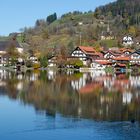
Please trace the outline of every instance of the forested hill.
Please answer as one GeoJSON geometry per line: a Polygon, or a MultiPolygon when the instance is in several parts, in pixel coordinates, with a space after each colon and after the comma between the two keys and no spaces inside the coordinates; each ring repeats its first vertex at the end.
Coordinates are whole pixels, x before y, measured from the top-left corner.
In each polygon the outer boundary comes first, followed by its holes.
{"type": "Polygon", "coordinates": [[[134,25],[140,25],[140,0],[118,0],[115,2],[111,3],[104,6],[103,6],[96,8],[95,12],[97,15],[97,16],[101,15],[108,16],[111,18],[112,15],[112,19],[113,18],[117,16],[121,16],[124,20],[125,19],[127,20],[123,22],[127,22],[127,24],[134,25]]]}
{"type": "MultiPolygon", "coordinates": [[[[98,7],[95,11],[89,10],[91,11],[85,12],[75,11],[63,14],[61,17],[57,17],[57,13],[52,14],[48,16],[43,19],[37,19],[34,26],[29,28],[27,27],[23,28],[20,37],[18,34],[17,38],[20,43],[28,44],[29,48],[26,48],[35,52],[40,52],[42,56],[47,54],[51,52],[54,53],[59,53],[60,49],[64,50],[70,54],[73,49],[78,45],[93,46],[98,49],[101,47],[109,48],[114,47],[123,47],[121,42],[124,35],[132,35],[135,39],[140,38],[140,0],[117,0],[117,1],[106,5],[98,7]],[[110,35],[113,39],[102,40],[101,37],[103,36],[107,36],[110,35]],[[49,51],[53,49],[54,51],[49,51]]],[[[10,36],[15,36],[15,32],[14,34],[10,34],[10,36]]],[[[0,37],[0,40],[6,39],[1,37],[0,37]]],[[[134,48],[138,46],[132,46],[134,48]]]]}

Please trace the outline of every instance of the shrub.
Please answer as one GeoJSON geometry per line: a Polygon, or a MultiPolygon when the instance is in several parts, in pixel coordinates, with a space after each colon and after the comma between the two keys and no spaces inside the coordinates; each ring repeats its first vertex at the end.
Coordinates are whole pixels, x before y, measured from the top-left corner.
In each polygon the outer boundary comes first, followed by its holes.
{"type": "Polygon", "coordinates": [[[73,68],[78,68],[83,67],[83,62],[81,60],[77,59],[76,60],[72,60],[68,63],[73,66],[75,67],[73,68]]]}
{"type": "Polygon", "coordinates": [[[79,68],[83,66],[83,62],[82,61],[77,59],[78,60],[75,60],[74,64],[76,68],[79,68]]]}
{"type": "Polygon", "coordinates": [[[40,66],[45,68],[46,67],[48,66],[48,61],[47,57],[43,56],[45,57],[41,57],[40,60],[40,66]]]}
{"type": "Polygon", "coordinates": [[[26,61],[26,66],[29,68],[33,66],[33,63],[29,60],[26,61]]]}
{"type": "Polygon", "coordinates": [[[40,64],[38,63],[34,63],[33,66],[34,69],[36,69],[40,68],[40,64]]]}

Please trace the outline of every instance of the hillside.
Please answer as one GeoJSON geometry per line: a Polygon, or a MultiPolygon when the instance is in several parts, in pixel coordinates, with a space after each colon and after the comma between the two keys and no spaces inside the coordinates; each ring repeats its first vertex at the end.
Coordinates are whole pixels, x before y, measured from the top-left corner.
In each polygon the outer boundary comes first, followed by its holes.
{"type": "Polygon", "coordinates": [[[94,13],[92,12],[83,13],[77,12],[78,13],[74,12],[72,13],[68,13],[66,14],[49,24],[47,23],[45,19],[38,20],[33,28],[25,28],[24,30],[25,38],[25,42],[26,42],[31,45],[32,48],[36,48],[37,49],[43,53],[46,48],[58,48],[62,47],[69,48],[69,53],[75,46],[82,45],[93,45],[93,43],[97,40],[100,33],[98,32],[100,31],[96,31],[97,29],[101,31],[101,29],[96,27],[98,26],[98,20],[94,17],[94,13]]]}
{"type": "Polygon", "coordinates": [[[140,0],[118,0],[115,2],[111,3],[104,6],[103,6],[96,8],[95,12],[97,16],[102,16],[100,15],[111,18],[117,18],[115,17],[119,18],[121,22],[122,19],[122,23],[124,23],[126,27],[126,28],[130,25],[135,25],[140,26],[140,0]]]}
{"type": "Polygon", "coordinates": [[[79,11],[70,12],[65,14],[58,18],[56,13],[49,16],[45,19],[38,19],[35,24],[32,28],[27,28],[27,27],[23,29],[22,34],[18,40],[22,42],[28,43],[30,45],[29,49],[35,52],[39,52],[43,55],[47,55],[53,48],[53,53],[61,53],[63,49],[68,55],[73,50],[75,46],[83,45],[94,46],[98,50],[100,46],[108,48],[113,47],[121,47],[121,39],[125,34],[129,34],[135,37],[140,36],[140,5],[139,0],[119,0],[116,2],[114,2],[107,5],[96,8],[95,12],[89,11],[84,13],[79,11]],[[101,39],[101,35],[106,32],[116,37],[110,40],[106,40],[102,41],[101,39]]]}

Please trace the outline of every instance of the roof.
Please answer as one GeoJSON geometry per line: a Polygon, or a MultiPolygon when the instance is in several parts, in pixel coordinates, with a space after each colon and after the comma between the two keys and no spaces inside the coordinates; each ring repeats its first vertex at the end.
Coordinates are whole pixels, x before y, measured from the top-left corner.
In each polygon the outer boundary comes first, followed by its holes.
{"type": "Polygon", "coordinates": [[[0,44],[0,51],[5,51],[9,46],[9,42],[7,41],[1,41],[0,44]]]}
{"type": "Polygon", "coordinates": [[[94,61],[102,65],[109,65],[113,63],[111,62],[110,62],[107,60],[96,60],[94,61]]]}
{"type": "Polygon", "coordinates": [[[102,61],[98,62],[99,64],[104,65],[111,65],[113,63],[111,62],[105,61],[102,61]]]}
{"type": "Polygon", "coordinates": [[[90,47],[88,46],[89,47],[84,46],[79,46],[79,47],[84,53],[89,54],[93,54],[97,51],[92,47],[90,47]]]}
{"type": "Polygon", "coordinates": [[[121,47],[120,52],[124,52],[122,53],[127,52],[133,52],[133,50],[129,48],[122,48],[121,47]]]}
{"type": "Polygon", "coordinates": [[[136,51],[131,53],[131,54],[135,54],[136,53],[140,55],[140,50],[138,50],[136,51]]]}
{"type": "Polygon", "coordinates": [[[103,59],[103,54],[99,52],[95,52],[94,55],[97,56],[102,57],[103,59]]]}
{"type": "Polygon", "coordinates": [[[8,47],[10,47],[12,45],[16,46],[16,48],[21,48],[18,42],[16,41],[0,41],[0,51],[6,51],[8,47]]]}
{"type": "Polygon", "coordinates": [[[121,56],[119,57],[112,58],[115,60],[119,60],[122,61],[120,60],[125,61],[129,61],[130,59],[130,57],[121,56]]]}
{"type": "Polygon", "coordinates": [[[119,52],[113,52],[109,50],[110,51],[105,52],[104,55],[108,53],[109,53],[115,56],[120,56],[122,54],[119,52]]]}

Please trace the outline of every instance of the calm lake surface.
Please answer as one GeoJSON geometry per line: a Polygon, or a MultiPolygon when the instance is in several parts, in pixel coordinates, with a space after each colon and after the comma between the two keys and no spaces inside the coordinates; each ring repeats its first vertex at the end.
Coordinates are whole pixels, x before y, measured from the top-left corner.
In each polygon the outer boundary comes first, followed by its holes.
{"type": "Polygon", "coordinates": [[[70,71],[64,72],[57,72],[49,70],[47,71],[38,71],[22,73],[23,72],[11,72],[0,70],[0,140],[5,140],[72,140],[140,140],[140,74],[108,74],[103,71],[94,71],[86,73],[84,72],[76,72],[70,71]]]}

